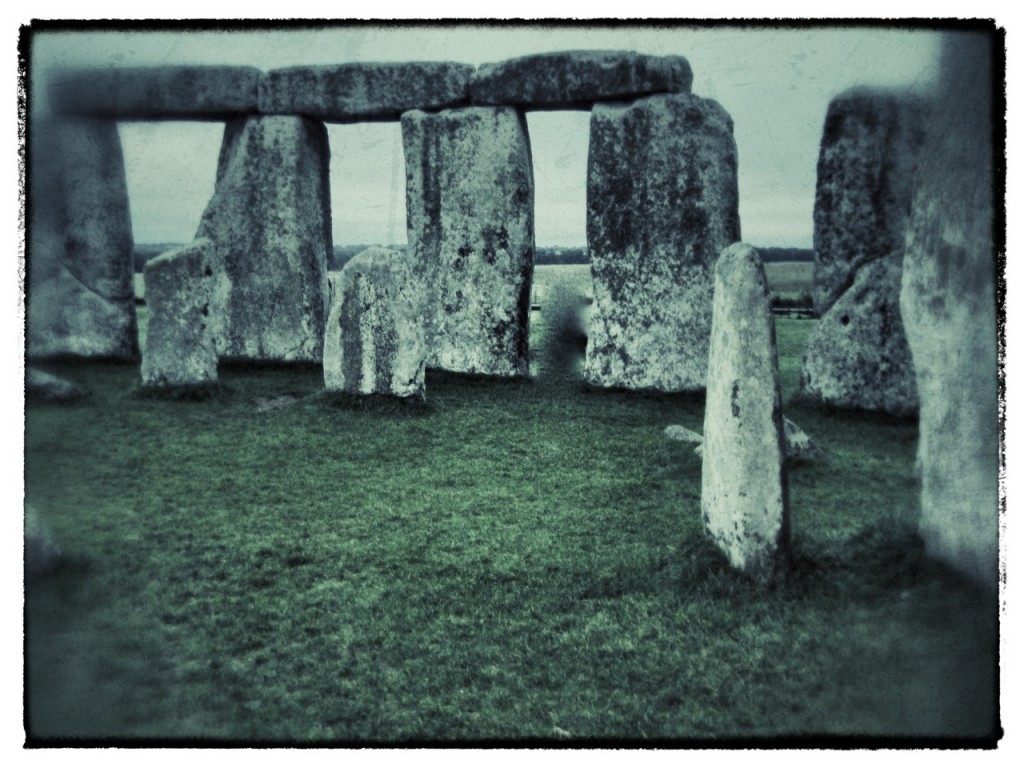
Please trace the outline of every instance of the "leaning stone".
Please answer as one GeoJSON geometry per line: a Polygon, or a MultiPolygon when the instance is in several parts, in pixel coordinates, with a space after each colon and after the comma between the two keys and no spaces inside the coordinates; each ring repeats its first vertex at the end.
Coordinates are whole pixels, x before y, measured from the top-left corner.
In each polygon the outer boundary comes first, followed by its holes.
{"type": "Polygon", "coordinates": [[[123,156],[116,124],[104,120],[36,117],[29,128],[28,247],[27,341],[30,358],[67,355],[124,359],[138,359],[138,343],[133,284],[133,240],[123,156]]]}
{"type": "Polygon", "coordinates": [[[783,428],[774,323],[769,303],[769,292],[763,266],[755,249],[739,242],[725,250],[716,267],[713,323],[707,379],[702,474],[702,514],[708,532],[736,568],[759,580],[768,579],[787,556],[789,529],[787,478],[784,460],[783,428]]]}
{"type": "Polygon", "coordinates": [[[691,430],[689,430],[679,425],[670,425],[664,429],[665,436],[670,439],[685,442],[700,444],[703,440],[703,436],[691,430]]]}
{"type": "Polygon", "coordinates": [[[712,310],[712,269],[722,249],[739,238],[737,158],[731,117],[716,102],[689,95],[657,95],[626,105],[598,104],[592,111],[588,168],[588,207],[587,230],[594,294],[584,375],[595,386],[668,391],[698,391],[704,388],[712,310]]]}
{"type": "Polygon", "coordinates": [[[149,316],[146,345],[143,354],[141,370],[143,385],[149,387],[183,386],[209,384],[217,381],[217,361],[216,338],[223,325],[213,312],[213,307],[224,306],[222,296],[227,290],[226,277],[212,242],[203,238],[181,248],[163,254],[145,264],[144,275],[147,287],[149,316]]]}
{"type": "Polygon", "coordinates": [[[861,267],[878,260],[887,260],[897,266],[901,264],[915,170],[923,138],[925,108],[923,101],[907,92],[859,87],[842,93],[831,101],[825,120],[817,168],[817,183],[814,213],[814,246],[815,254],[813,300],[817,315],[824,315],[850,287],[861,267]]]}
{"type": "Polygon", "coordinates": [[[448,62],[396,62],[392,63],[355,63],[326,66],[306,66],[275,70],[263,74],[260,80],[259,93],[260,112],[264,114],[299,114],[327,121],[341,122],[360,120],[397,120],[402,113],[414,109],[438,109],[468,104],[468,81],[475,68],[471,65],[448,62]]]}
{"type": "Polygon", "coordinates": [[[409,244],[415,277],[426,286],[427,366],[458,372],[502,376],[528,374],[528,328],[534,248],[533,181],[528,134],[524,116],[511,108],[470,107],[431,114],[419,111],[406,112],[401,120],[406,161],[409,244]]]}
{"type": "Polygon", "coordinates": [[[627,100],[656,93],[690,93],[693,76],[689,62],[683,56],[651,56],[629,51],[568,51],[527,56],[480,66],[469,83],[473,103],[481,105],[511,105],[531,109],[589,109],[597,102],[627,100]]]}
{"type": "Polygon", "coordinates": [[[326,390],[361,395],[375,394],[423,399],[425,395],[424,373],[426,349],[423,316],[424,304],[421,285],[413,278],[409,257],[396,251],[375,247],[363,251],[348,262],[342,270],[337,294],[332,305],[325,336],[323,368],[326,390]]]}
{"type": "Polygon", "coordinates": [[[904,258],[901,310],[916,371],[920,399],[918,460],[922,478],[920,532],[929,554],[961,570],[995,593],[999,577],[999,481],[1000,451],[998,355],[996,317],[994,195],[993,99],[999,76],[991,70],[993,33],[950,32],[944,36],[939,79],[941,91],[922,158],[904,258]]]}
{"type": "Polygon", "coordinates": [[[319,362],[321,358],[327,294],[326,265],[332,246],[329,180],[329,151],[324,124],[298,117],[255,117],[227,122],[219,161],[215,193],[202,218],[196,238],[208,237],[214,244],[230,285],[211,309],[224,322],[223,333],[218,334],[218,354],[222,357],[258,360],[319,362]]]}
{"type": "Polygon", "coordinates": [[[26,373],[25,392],[26,400],[41,402],[72,402],[82,399],[86,393],[78,386],[61,378],[34,368],[27,368],[26,373]]]}
{"type": "Polygon", "coordinates": [[[899,309],[899,294],[902,266],[893,260],[885,259],[869,263],[859,270],[853,284],[817,322],[808,338],[801,369],[800,392],[809,400],[841,408],[856,408],[904,416],[916,413],[918,406],[917,380],[899,309]]]}
{"type": "Polygon", "coordinates": [[[59,566],[62,560],[61,550],[48,526],[43,520],[36,508],[31,504],[26,504],[24,512],[24,563],[26,580],[44,575],[53,571],[59,566]]]}
{"type": "Polygon", "coordinates": [[[788,418],[784,417],[783,421],[784,431],[784,451],[786,461],[790,463],[815,461],[825,459],[825,453],[801,428],[788,418]]]}
{"type": "Polygon", "coordinates": [[[257,89],[261,72],[258,68],[242,66],[164,66],[148,68],[98,69],[77,70],[52,76],[49,88],[49,99],[52,110],[59,114],[77,114],[119,119],[157,119],[161,118],[192,119],[230,118],[238,115],[256,113],[258,108],[257,89]]]}

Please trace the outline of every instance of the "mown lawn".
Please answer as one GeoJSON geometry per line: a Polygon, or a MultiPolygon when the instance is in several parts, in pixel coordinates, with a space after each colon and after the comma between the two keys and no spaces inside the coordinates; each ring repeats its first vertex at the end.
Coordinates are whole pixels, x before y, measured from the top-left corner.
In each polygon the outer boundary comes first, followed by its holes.
{"type": "MultiPolygon", "coordinates": [[[[431,374],[426,409],[344,407],[322,396],[319,369],[225,367],[221,397],[203,401],[139,399],[137,366],[92,364],[46,366],[88,388],[91,397],[79,404],[26,407],[26,496],[46,519],[68,558],[61,570],[26,587],[27,729],[34,744],[60,739],[325,743],[681,744],[779,738],[907,738],[984,740],[994,734],[995,602],[924,557],[916,532],[915,423],[789,406],[786,412],[828,451],[828,462],[795,466],[789,474],[795,565],[775,584],[759,588],[733,573],[705,538],[700,521],[700,460],[689,447],[664,438],[670,423],[702,430],[702,398],[588,390],[578,381],[580,276],[569,267],[537,270],[541,310],[533,314],[534,379],[510,382],[431,374]]],[[[779,320],[778,332],[785,397],[793,395],[810,320],[779,320]]]]}

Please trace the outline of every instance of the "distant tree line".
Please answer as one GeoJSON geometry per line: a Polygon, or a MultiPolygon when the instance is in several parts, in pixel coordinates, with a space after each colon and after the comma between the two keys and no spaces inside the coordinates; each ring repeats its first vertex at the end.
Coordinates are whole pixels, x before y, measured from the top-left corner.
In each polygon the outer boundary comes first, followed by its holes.
{"type": "MultiPolygon", "coordinates": [[[[534,263],[538,265],[556,265],[589,264],[589,255],[586,247],[557,247],[536,247],[534,263]]],[[[764,262],[776,262],[813,261],[814,252],[810,249],[770,247],[757,249],[764,262]]],[[[159,255],[182,245],[178,243],[160,243],[156,244],[139,244],[135,246],[134,259],[134,272],[141,273],[146,262],[159,255]]],[[[364,244],[334,246],[332,255],[328,260],[328,271],[340,271],[351,258],[371,246],[364,244]]],[[[404,252],[408,247],[404,244],[385,246],[391,249],[404,252]]]]}

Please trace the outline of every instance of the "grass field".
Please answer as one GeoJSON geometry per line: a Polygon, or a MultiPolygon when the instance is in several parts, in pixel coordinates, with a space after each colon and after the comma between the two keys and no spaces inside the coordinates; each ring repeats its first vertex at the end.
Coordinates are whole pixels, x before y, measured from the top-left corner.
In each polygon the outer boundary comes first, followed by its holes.
{"type": "MultiPolygon", "coordinates": [[[[792,467],[789,476],[795,554],[793,567],[773,585],[757,587],[732,572],[705,538],[700,519],[700,458],[662,433],[669,423],[702,430],[702,398],[588,390],[579,381],[581,286],[579,267],[538,268],[539,312],[532,314],[533,379],[501,382],[430,373],[427,408],[343,408],[322,396],[318,368],[223,368],[221,396],[204,401],[139,399],[137,365],[91,364],[45,366],[89,388],[89,399],[71,406],[31,404],[26,409],[25,496],[43,513],[68,560],[58,572],[28,585],[26,593],[27,714],[30,739],[354,744],[451,743],[722,743],[780,737],[868,738],[987,739],[994,733],[996,610],[992,600],[925,558],[917,535],[916,424],[789,405],[785,411],[827,450],[828,461],[792,467]]],[[[802,346],[814,320],[777,321],[784,396],[794,394],[802,346]]]]}

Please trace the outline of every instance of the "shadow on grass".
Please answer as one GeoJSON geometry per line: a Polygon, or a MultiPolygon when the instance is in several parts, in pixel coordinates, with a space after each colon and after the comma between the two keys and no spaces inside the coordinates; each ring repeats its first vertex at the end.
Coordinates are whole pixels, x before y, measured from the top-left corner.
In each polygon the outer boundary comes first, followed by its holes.
{"type": "Polygon", "coordinates": [[[410,397],[406,398],[379,394],[359,395],[333,391],[321,391],[309,397],[307,401],[329,408],[343,410],[385,415],[414,416],[425,416],[434,413],[436,409],[423,397],[410,397]]]}

